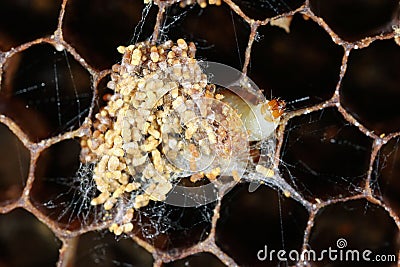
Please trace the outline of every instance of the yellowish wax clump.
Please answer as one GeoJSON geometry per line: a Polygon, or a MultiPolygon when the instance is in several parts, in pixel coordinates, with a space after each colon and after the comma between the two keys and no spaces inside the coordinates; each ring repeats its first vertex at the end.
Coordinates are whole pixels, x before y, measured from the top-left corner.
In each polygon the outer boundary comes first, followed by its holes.
{"type": "Polygon", "coordinates": [[[149,200],[164,201],[174,182],[178,178],[192,175],[192,182],[205,177],[213,181],[225,170],[239,180],[236,169],[241,166],[240,157],[235,158],[248,143],[247,132],[242,130],[242,122],[235,112],[227,103],[219,100],[225,99],[223,95],[215,93],[215,86],[207,83],[207,78],[194,57],[196,49],[193,43],[188,43],[180,38],[175,45],[171,40],[156,47],[148,42],[140,43],[126,47],[118,47],[118,52],[123,53],[122,64],[113,66],[113,72],[108,87],[114,91],[107,104],[95,117],[92,135],[82,140],[82,160],[94,163],[93,177],[98,189],[101,193],[91,201],[91,205],[102,205],[105,211],[116,215],[109,229],[117,235],[132,231],[131,223],[133,211],[149,204],[149,200]]]}

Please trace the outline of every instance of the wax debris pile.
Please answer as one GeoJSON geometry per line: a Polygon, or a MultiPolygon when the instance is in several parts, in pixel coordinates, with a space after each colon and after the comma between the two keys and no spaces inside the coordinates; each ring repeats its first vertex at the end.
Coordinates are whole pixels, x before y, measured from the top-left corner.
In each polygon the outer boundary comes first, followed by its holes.
{"type": "MultiPolygon", "coordinates": [[[[135,210],[147,205],[150,200],[163,201],[179,178],[189,177],[193,183],[205,177],[211,182],[221,175],[230,176],[237,180],[241,178],[238,174],[245,170],[249,156],[249,134],[237,109],[232,108],[229,104],[232,100],[231,95],[228,102],[224,102],[224,95],[217,92],[215,85],[208,83],[207,78],[195,58],[196,46],[192,43],[187,44],[182,38],[175,43],[168,41],[158,46],[144,42],[117,49],[123,56],[121,64],[113,65],[113,73],[107,86],[115,92],[110,98],[106,106],[96,114],[91,137],[82,139],[82,162],[95,163],[93,177],[100,194],[91,201],[91,205],[103,205],[103,209],[114,216],[110,231],[118,235],[132,231],[133,227],[131,221],[135,210]]],[[[271,120],[281,115],[272,111],[267,113],[271,120]]]]}

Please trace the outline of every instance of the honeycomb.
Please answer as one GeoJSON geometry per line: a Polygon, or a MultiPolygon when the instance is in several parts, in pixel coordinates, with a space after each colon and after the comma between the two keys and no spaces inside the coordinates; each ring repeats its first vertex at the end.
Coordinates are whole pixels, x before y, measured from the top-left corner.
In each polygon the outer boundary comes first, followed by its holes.
{"type": "Polygon", "coordinates": [[[400,98],[400,4],[393,0],[356,0],[352,1],[292,0],[224,0],[220,1],[132,0],[41,0],[23,1],[1,0],[0,5],[0,224],[0,266],[276,266],[399,266],[400,229],[400,156],[398,152],[400,137],[400,110],[397,105],[400,98]],[[112,76],[112,66],[121,61],[117,46],[134,44],[151,39],[159,42],[182,39],[197,44],[196,58],[222,63],[243,71],[262,89],[267,99],[277,97],[288,103],[276,133],[276,151],[274,168],[279,171],[280,186],[262,185],[250,193],[248,181],[239,183],[221,199],[198,207],[178,207],[155,200],[134,212],[132,233],[117,237],[108,231],[111,221],[106,218],[101,207],[89,204],[98,194],[92,175],[93,166],[83,165],[80,159],[82,137],[90,137],[93,118],[106,104],[113,91],[106,87],[112,76]],[[276,257],[266,261],[259,260],[256,254],[266,246],[271,250],[300,251],[310,248],[320,252],[330,246],[336,248],[338,239],[346,239],[348,248],[360,250],[369,249],[375,254],[396,256],[390,261],[375,262],[290,260],[280,262],[276,257]]]}

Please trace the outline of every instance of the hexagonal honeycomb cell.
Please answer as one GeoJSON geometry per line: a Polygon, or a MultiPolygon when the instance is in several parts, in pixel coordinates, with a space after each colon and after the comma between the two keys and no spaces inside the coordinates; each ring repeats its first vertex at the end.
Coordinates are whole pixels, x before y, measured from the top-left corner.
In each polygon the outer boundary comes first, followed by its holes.
{"type": "MultiPolygon", "coordinates": [[[[318,251],[320,251],[331,244],[337,242],[334,249],[350,249],[360,251],[370,250],[372,255],[375,254],[385,253],[395,255],[399,248],[398,238],[398,229],[395,222],[383,208],[371,203],[369,203],[364,200],[353,200],[343,203],[339,203],[323,208],[317,216],[314,221],[315,230],[310,233],[310,245],[318,251]],[[345,241],[342,245],[338,240],[345,241]]],[[[374,266],[375,263],[372,264],[366,260],[361,258],[359,262],[348,264],[344,266],[374,266]]],[[[317,262],[315,266],[324,266],[328,261],[317,262]]],[[[393,263],[387,262],[383,262],[380,266],[393,266],[393,263]]]]}
{"type": "Polygon", "coordinates": [[[265,94],[281,98],[288,102],[287,109],[293,109],[304,108],[330,99],[334,93],[337,85],[340,72],[340,67],[344,53],[343,48],[333,43],[329,34],[320,27],[310,18],[300,14],[295,14],[291,19],[288,33],[284,28],[268,25],[259,29],[258,33],[261,39],[254,44],[253,58],[251,60],[249,75],[261,88],[265,88],[265,94]],[[297,53],[298,49],[303,52],[297,53]]]}
{"type": "MultiPolygon", "coordinates": [[[[307,223],[308,217],[308,213],[304,206],[297,202],[271,189],[263,187],[252,193],[248,192],[248,185],[244,184],[239,186],[227,194],[222,202],[220,211],[221,217],[218,222],[216,228],[216,244],[239,264],[245,266],[264,266],[265,263],[254,257],[266,244],[270,250],[278,250],[283,246],[289,250],[298,250],[302,247],[303,236],[307,223]]],[[[274,264],[279,264],[278,260],[271,263],[274,264]]]]}
{"type": "Polygon", "coordinates": [[[7,51],[14,47],[21,45],[27,42],[31,42],[38,38],[51,35],[57,27],[59,14],[61,7],[62,1],[60,0],[55,1],[49,0],[42,1],[40,0],[27,3],[23,1],[13,1],[7,0],[0,3],[0,34],[1,38],[0,43],[0,51],[7,51]]]}
{"type": "Polygon", "coordinates": [[[98,217],[103,215],[96,208],[90,205],[90,201],[98,191],[91,181],[90,166],[84,166],[80,164],[79,156],[80,154],[80,145],[78,141],[73,139],[68,139],[57,143],[51,146],[42,152],[36,163],[35,178],[30,191],[30,200],[37,210],[44,214],[44,215],[60,228],[75,231],[98,221],[98,217]]]}
{"type": "Polygon", "coordinates": [[[380,1],[371,0],[365,1],[345,1],[341,0],[333,2],[322,1],[318,0],[311,0],[310,3],[311,10],[318,16],[322,17],[332,29],[335,32],[344,39],[350,41],[356,41],[366,37],[370,37],[392,31],[393,22],[398,18],[398,2],[390,0],[380,1]]]}
{"type": "Polygon", "coordinates": [[[22,195],[23,190],[27,182],[29,171],[30,159],[30,155],[29,151],[18,138],[6,125],[0,123],[0,145],[4,151],[8,151],[10,153],[1,155],[1,160],[2,164],[0,165],[1,187],[0,200],[1,206],[9,205],[18,200],[22,195]]]}
{"type": "Polygon", "coordinates": [[[35,216],[24,210],[20,209],[17,209],[5,214],[0,215],[0,226],[1,232],[0,236],[2,252],[0,257],[0,261],[3,266],[55,266],[58,259],[58,253],[61,246],[61,242],[47,226],[35,218],[35,216]],[[20,256],[22,252],[25,256],[20,256]]]}
{"type": "Polygon", "coordinates": [[[284,178],[306,198],[311,201],[326,200],[359,194],[365,185],[366,181],[373,141],[353,126],[348,124],[343,118],[341,114],[334,109],[327,108],[322,111],[317,111],[291,119],[288,124],[290,130],[286,132],[286,142],[282,148],[282,158],[281,172],[284,178]],[[308,149],[314,151],[322,150],[327,152],[323,154],[303,153],[308,149]],[[317,161],[314,157],[318,157],[317,161]]]}
{"type": "Polygon", "coordinates": [[[356,118],[377,134],[386,134],[399,131],[399,112],[396,108],[396,99],[398,99],[398,86],[400,82],[399,73],[400,52],[396,43],[391,40],[381,40],[371,44],[367,48],[354,51],[350,56],[347,70],[342,82],[341,91],[341,100],[345,108],[356,118]],[[374,106],[373,111],[371,110],[370,106],[374,106]]]}
{"type": "Polygon", "coordinates": [[[0,266],[151,266],[155,267],[202,266],[400,266],[399,140],[400,40],[400,4],[393,0],[320,1],[252,0],[72,0],[54,1],[46,0],[18,1],[2,0],[0,8],[0,266]],[[247,158],[241,158],[232,146],[224,150],[230,157],[227,173],[216,168],[209,172],[197,167],[211,158],[211,163],[226,160],[214,152],[230,140],[242,140],[248,137],[239,150],[244,150],[247,158]],[[185,170],[174,165],[174,158],[161,157],[156,151],[164,153],[168,147],[188,163],[185,170]],[[161,179],[167,179],[172,188],[160,198],[154,197],[161,179]],[[169,142],[157,142],[162,135],[179,126],[185,131],[175,131],[169,142]],[[154,99],[154,84],[171,89],[158,99],[154,99]],[[175,112],[196,111],[180,121],[172,118],[175,112]],[[116,153],[117,161],[105,158],[106,165],[98,167],[108,152],[116,153]],[[187,124],[193,114],[202,118],[203,124],[187,124]],[[142,102],[153,102],[152,116],[141,106],[142,102]],[[179,194],[181,202],[170,202],[168,195],[179,194]],[[223,71],[209,70],[214,64],[223,64],[223,71]],[[219,102],[211,108],[198,99],[219,102]],[[154,187],[141,188],[150,176],[154,187]],[[234,117],[238,119],[235,129],[227,130],[234,117]],[[150,142],[153,149],[151,153],[141,154],[150,142]],[[134,131],[140,122],[145,126],[140,134],[134,131]],[[251,128],[239,134],[240,123],[251,128]],[[205,203],[198,199],[208,199],[210,192],[216,197],[205,203]],[[239,75],[232,82],[232,72],[231,66],[239,75]],[[220,113],[225,115],[221,121],[214,120],[220,113]],[[165,167],[167,175],[156,176],[165,167]],[[173,83],[187,79],[194,83],[173,83]],[[353,259],[356,255],[367,256],[359,260],[353,259]],[[173,113],[162,113],[173,106],[173,113]],[[128,108],[121,111],[120,103],[128,108]]]}
{"type": "Polygon", "coordinates": [[[4,63],[1,94],[7,104],[3,105],[2,113],[14,120],[33,141],[37,141],[77,129],[83,122],[89,111],[93,94],[91,90],[90,73],[86,70],[65,50],[59,51],[52,44],[42,43],[30,47],[9,57],[4,63]]]}

